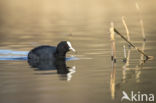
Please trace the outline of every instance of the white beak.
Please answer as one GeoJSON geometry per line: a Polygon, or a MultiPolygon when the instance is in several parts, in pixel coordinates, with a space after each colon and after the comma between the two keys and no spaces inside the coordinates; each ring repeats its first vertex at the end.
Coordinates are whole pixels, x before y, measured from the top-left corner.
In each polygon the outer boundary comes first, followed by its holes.
{"type": "Polygon", "coordinates": [[[69,49],[73,51],[74,52],[76,52],[76,50],[74,49],[69,41],[67,41],[67,43],[69,47],[69,49]]]}

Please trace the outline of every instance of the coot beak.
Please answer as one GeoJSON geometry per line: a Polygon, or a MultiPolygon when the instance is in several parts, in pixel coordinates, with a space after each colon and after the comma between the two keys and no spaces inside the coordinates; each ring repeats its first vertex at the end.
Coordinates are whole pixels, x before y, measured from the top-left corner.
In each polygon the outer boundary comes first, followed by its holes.
{"type": "Polygon", "coordinates": [[[69,41],[67,41],[67,43],[69,47],[69,49],[73,51],[74,52],[76,52],[76,50],[74,49],[69,41]]]}
{"type": "Polygon", "coordinates": [[[68,48],[74,52],[75,52],[77,51],[73,48],[68,48]]]}

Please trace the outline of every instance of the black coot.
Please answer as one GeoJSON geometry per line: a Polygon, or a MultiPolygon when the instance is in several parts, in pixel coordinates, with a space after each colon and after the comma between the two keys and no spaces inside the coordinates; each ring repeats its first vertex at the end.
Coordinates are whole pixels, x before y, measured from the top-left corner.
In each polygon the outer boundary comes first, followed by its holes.
{"type": "Polygon", "coordinates": [[[54,69],[52,68],[56,69],[56,66],[59,61],[65,61],[66,53],[70,50],[74,51],[75,53],[75,49],[73,48],[72,47],[71,43],[68,41],[62,41],[56,46],[58,47],[52,46],[40,46],[33,49],[28,53],[28,62],[32,67],[37,68],[35,67],[42,69],[43,69],[43,68],[47,70],[50,69],[54,69]],[[47,65],[47,66],[45,65],[46,63],[47,65]]]}

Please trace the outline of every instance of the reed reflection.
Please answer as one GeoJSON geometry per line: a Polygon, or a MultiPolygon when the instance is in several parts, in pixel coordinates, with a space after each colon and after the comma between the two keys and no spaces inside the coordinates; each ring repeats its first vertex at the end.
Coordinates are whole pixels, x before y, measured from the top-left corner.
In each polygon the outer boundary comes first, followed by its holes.
{"type": "MultiPolygon", "coordinates": [[[[123,70],[122,75],[123,73],[122,79],[122,83],[126,83],[129,79],[132,79],[129,77],[132,77],[133,73],[129,74],[129,71],[134,71],[135,73],[135,77],[136,83],[139,83],[140,81],[141,70],[143,69],[143,66],[146,61],[147,61],[144,57],[144,55],[140,54],[140,57],[139,64],[138,64],[133,68],[129,68],[130,55],[131,49],[129,49],[128,52],[127,60],[125,64],[122,68],[123,68],[123,70]]],[[[145,41],[143,41],[142,44],[142,50],[144,53],[145,45],[145,41]]]]}
{"type": "Polygon", "coordinates": [[[111,95],[112,99],[115,99],[115,87],[116,73],[116,64],[113,60],[112,63],[112,70],[111,74],[110,83],[111,95]]]}
{"type": "MultiPolygon", "coordinates": [[[[116,84],[115,80],[116,82],[116,63],[112,61],[112,67],[113,69],[111,73],[110,83],[111,95],[111,96],[114,101],[115,97],[116,88],[118,88],[120,86],[124,85],[126,83],[131,79],[132,79],[133,76],[134,78],[133,74],[134,76],[135,74],[135,79],[136,83],[140,83],[141,81],[140,82],[142,70],[144,65],[147,60],[148,59],[145,59],[143,54],[140,55],[140,59],[138,64],[133,68],[128,67],[130,66],[130,62],[131,50],[133,49],[129,48],[127,52],[128,52],[126,58],[127,56],[126,61],[122,61],[125,63],[122,68],[123,68],[122,73],[122,82],[121,82],[117,84],[116,84]],[[131,71],[134,71],[134,73],[131,73],[131,71]]],[[[145,49],[145,43],[147,42],[143,41],[142,44],[142,49],[143,53],[145,49]]]]}
{"type": "Polygon", "coordinates": [[[123,67],[122,76],[123,74],[122,79],[122,83],[125,83],[126,81],[127,76],[126,78],[127,72],[127,70],[130,70],[129,65],[130,59],[131,49],[129,47],[127,55],[126,58],[127,56],[125,63],[125,65],[123,65],[122,69],[123,67]]]}
{"type": "MultiPolygon", "coordinates": [[[[139,83],[140,81],[141,69],[143,69],[143,66],[146,61],[144,58],[144,55],[140,54],[140,60],[139,65],[136,66],[136,73],[135,71],[136,75],[136,82],[139,83]]],[[[145,41],[143,41],[142,44],[142,50],[144,53],[145,47],[145,41]]]]}

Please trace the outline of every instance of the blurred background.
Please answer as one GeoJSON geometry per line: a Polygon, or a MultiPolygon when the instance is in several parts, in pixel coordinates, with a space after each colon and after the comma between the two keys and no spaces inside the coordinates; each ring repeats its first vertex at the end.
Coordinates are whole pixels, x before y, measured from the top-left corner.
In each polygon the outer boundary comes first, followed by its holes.
{"type": "MultiPolygon", "coordinates": [[[[68,61],[67,64],[69,67],[76,66],[76,72],[72,74],[72,78],[69,83],[66,77],[63,77],[57,74],[56,71],[47,71],[48,75],[43,75],[41,71],[35,71],[28,65],[27,61],[12,60],[0,61],[0,103],[44,103],[42,102],[51,103],[56,103],[60,102],[67,103],[71,102],[78,103],[102,103],[106,102],[111,103],[120,102],[123,90],[129,93],[133,90],[137,93],[138,90],[142,93],[156,93],[155,85],[156,70],[155,72],[156,63],[155,59],[144,64],[141,60],[142,56],[133,49],[129,49],[126,43],[118,36],[116,36],[117,60],[116,67],[112,66],[111,58],[111,45],[109,29],[110,27],[110,22],[114,21],[115,27],[126,37],[126,32],[120,17],[125,16],[125,20],[129,29],[131,41],[138,47],[148,54],[155,57],[156,45],[155,39],[156,39],[155,31],[156,20],[155,22],[156,14],[156,1],[152,0],[149,1],[145,0],[0,0],[0,50],[26,51],[27,52],[33,48],[40,45],[57,45],[61,40],[71,40],[72,46],[79,52],[76,54],[69,53],[68,56],[73,55],[81,59],[76,61],[68,61]],[[126,49],[127,53],[130,57],[128,63],[122,63],[123,53],[123,45],[126,45],[126,49]],[[140,23],[140,20],[143,20],[144,28],[147,41],[143,41],[140,23]],[[137,2],[139,10],[135,7],[137,2]]],[[[4,56],[10,56],[10,54],[8,54],[4,56]]],[[[0,54],[1,57],[5,55],[0,54]]],[[[129,101],[123,101],[126,103],[129,101]]]]}

